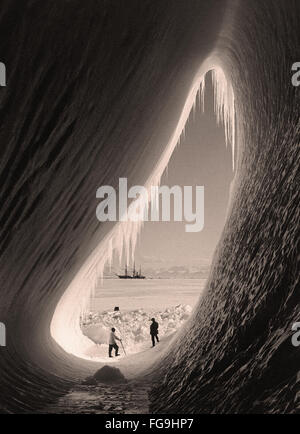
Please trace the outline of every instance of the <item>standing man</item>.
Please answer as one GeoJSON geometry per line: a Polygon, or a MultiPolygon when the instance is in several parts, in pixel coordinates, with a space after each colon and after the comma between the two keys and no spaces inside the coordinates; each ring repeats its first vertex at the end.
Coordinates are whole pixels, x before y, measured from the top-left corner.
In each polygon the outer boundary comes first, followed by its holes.
{"type": "Polygon", "coordinates": [[[115,355],[116,357],[119,356],[118,349],[119,351],[119,346],[117,345],[116,340],[121,341],[122,341],[120,338],[115,335],[115,328],[112,328],[110,333],[109,340],[109,357],[113,357],[111,353],[113,348],[115,349],[115,355]]]}
{"type": "Polygon", "coordinates": [[[152,322],[150,326],[150,333],[152,341],[152,347],[156,346],[155,345],[155,337],[158,343],[159,342],[158,333],[158,329],[159,325],[155,320],[155,318],[152,318],[151,320],[152,322]]]}

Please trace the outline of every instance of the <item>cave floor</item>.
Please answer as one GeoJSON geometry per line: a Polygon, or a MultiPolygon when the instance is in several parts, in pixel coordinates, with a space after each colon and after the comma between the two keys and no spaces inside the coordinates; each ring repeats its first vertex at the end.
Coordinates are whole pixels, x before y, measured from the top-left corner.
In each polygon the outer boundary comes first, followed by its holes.
{"type": "Polygon", "coordinates": [[[145,382],[136,382],[132,381],[124,384],[115,384],[111,385],[105,384],[99,384],[96,386],[79,385],[70,390],[69,393],[60,398],[55,404],[43,409],[40,413],[47,414],[136,414],[145,414],[149,413],[149,407],[148,392],[150,388],[149,384],[145,382]]]}

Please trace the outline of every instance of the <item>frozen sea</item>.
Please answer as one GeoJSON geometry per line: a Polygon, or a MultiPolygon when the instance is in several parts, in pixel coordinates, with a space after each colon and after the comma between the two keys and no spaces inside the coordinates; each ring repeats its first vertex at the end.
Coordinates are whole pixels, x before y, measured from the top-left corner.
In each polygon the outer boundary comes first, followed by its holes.
{"type": "Polygon", "coordinates": [[[180,304],[189,305],[193,308],[201,296],[205,285],[206,279],[146,279],[142,280],[136,279],[104,279],[102,283],[97,288],[91,301],[91,311],[96,312],[100,312],[110,310],[117,306],[123,311],[138,309],[143,309],[147,311],[154,310],[163,310],[180,304]]]}

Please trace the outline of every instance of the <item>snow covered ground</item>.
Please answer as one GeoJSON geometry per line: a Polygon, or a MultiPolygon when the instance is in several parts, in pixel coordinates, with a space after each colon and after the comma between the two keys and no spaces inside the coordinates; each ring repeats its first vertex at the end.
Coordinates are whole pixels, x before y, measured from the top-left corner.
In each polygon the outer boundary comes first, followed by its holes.
{"type": "MultiPolygon", "coordinates": [[[[108,347],[108,339],[110,328],[115,327],[117,336],[121,338],[127,355],[145,350],[151,346],[151,338],[149,332],[152,317],[154,317],[159,324],[159,337],[164,337],[169,336],[176,332],[188,318],[192,310],[192,306],[180,304],[161,311],[154,310],[146,311],[143,308],[130,311],[107,311],[100,313],[90,313],[82,325],[83,333],[97,344],[93,345],[88,351],[87,356],[94,358],[99,358],[107,357],[108,347]]],[[[121,354],[125,355],[121,345],[119,344],[121,354]]]]}
{"type": "MultiPolygon", "coordinates": [[[[86,356],[96,361],[108,362],[108,336],[111,327],[115,327],[117,336],[121,337],[127,355],[135,354],[151,348],[151,339],[149,331],[152,316],[159,324],[159,337],[163,339],[162,346],[167,344],[171,337],[182,325],[188,318],[203,291],[206,279],[154,279],[136,280],[106,279],[98,287],[91,301],[90,311],[82,320],[82,329],[84,334],[91,339],[91,345],[86,352],[86,356]],[[115,306],[119,307],[119,311],[114,311],[115,306]]],[[[115,362],[124,356],[124,352],[120,344],[120,358],[109,359],[110,362],[115,362]]]]}

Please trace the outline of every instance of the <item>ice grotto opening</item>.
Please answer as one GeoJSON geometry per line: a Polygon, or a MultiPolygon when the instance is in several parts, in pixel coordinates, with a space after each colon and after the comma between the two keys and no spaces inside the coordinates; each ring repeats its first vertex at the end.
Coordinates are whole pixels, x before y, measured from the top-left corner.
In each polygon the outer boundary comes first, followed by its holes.
{"type": "MultiPolygon", "coordinates": [[[[223,94],[217,86],[225,79],[221,73],[209,72],[201,84],[184,129],[180,139],[180,145],[176,147],[161,178],[161,185],[173,186],[196,185],[205,185],[205,219],[208,223],[202,231],[193,234],[186,232],[185,221],[177,222],[143,222],[134,251],[134,258],[127,258],[124,251],[121,266],[119,252],[112,258],[110,266],[106,266],[103,279],[95,277],[94,291],[89,290],[90,281],[80,284],[85,297],[91,296],[86,310],[81,317],[81,330],[91,341],[89,348],[84,350],[84,356],[96,361],[116,362],[108,358],[108,338],[111,328],[115,327],[117,336],[122,337],[124,349],[120,345],[120,357],[149,349],[151,344],[149,328],[153,316],[159,323],[159,337],[163,347],[171,340],[173,335],[188,319],[204,288],[209,268],[211,253],[215,248],[224,224],[228,205],[229,189],[234,173],[231,146],[225,146],[226,138],[223,121],[217,118],[215,112],[220,113],[219,107],[223,94]],[[141,263],[146,280],[136,279],[119,279],[118,274],[124,274],[124,265],[130,276],[134,269],[138,270],[141,263]],[[217,89],[214,93],[213,82],[217,89]],[[113,310],[117,304],[118,310],[113,310]]],[[[153,354],[149,353],[144,357],[153,360],[153,354]]],[[[62,320],[66,323],[65,315],[62,320]]],[[[118,245],[124,244],[119,241],[118,245]]]]}
{"type": "MultiPolygon", "coordinates": [[[[299,187],[299,90],[291,84],[291,65],[300,57],[298,40],[300,7],[296,0],[247,0],[173,2],[131,1],[131,7],[126,9],[123,2],[106,2],[98,9],[93,1],[81,2],[21,2],[5,1],[0,14],[1,58],[7,69],[7,86],[1,89],[1,158],[0,321],[5,324],[7,346],[0,349],[1,412],[31,411],[67,391],[74,382],[95,372],[95,364],[73,355],[85,345],[81,334],[71,339],[72,348],[67,349],[65,327],[56,332],[61,336],[54,340],[50,321],[68,295],[66,290],[98,247],[104,245],[115,228],[109,224],[99,225],[95,218],[94,194],[98,185],[114,185],[116,172],[126,176],[132,185],[144,185],[162,161],[197,72],[208,58],[222,69],[234,91],[238,158],[235,180],[227,222],[215,255],[206,291],[187,326],[185,339],[179,334],[167,353],[155,366],[158,383],[151,392],[152,412],[295,412],[299,406],[299,350],[290,344],[291,326],[299,317],[299,187]]],[[[71,335],[76,335],[76,323],[71,335]]]]}

